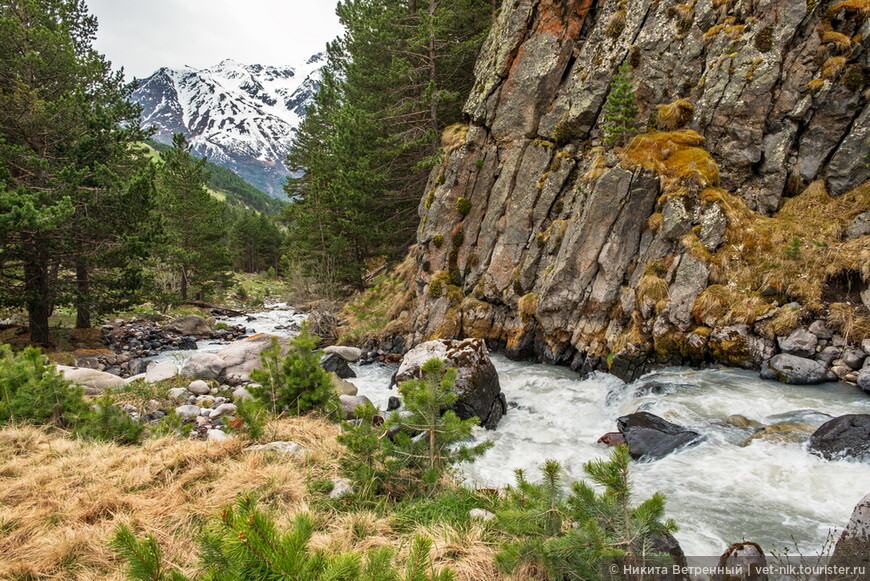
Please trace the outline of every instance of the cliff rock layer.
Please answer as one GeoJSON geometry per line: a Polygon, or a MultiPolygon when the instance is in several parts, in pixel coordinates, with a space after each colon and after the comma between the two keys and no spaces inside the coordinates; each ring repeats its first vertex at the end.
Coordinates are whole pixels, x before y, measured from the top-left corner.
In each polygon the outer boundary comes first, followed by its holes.
{"type": "Polygon", "coordinates": [[[844,234],[870,206],[866,177],[870,122],[867,105],[869,6],[867,1],[699,0],[683,4],[661,0],[505,0],[478,62],[475,85],[466,106],[469,123],[445,131],[443,163],[434,172],[421,202],[414,284],[417,297],[411,342],[438,337],[478,336],[510,353],[590,369],[609,367],[630,376],[651,354],[663,362],[697,362],[713,359],[750,367],[775,353],[778,339],[806,320],[829,317],[831,303],[848,305],[852,323],[867,313],[858,296],[868,276],[868,236],[844,234]],[[602,148],[602,111],[620,65],[629,64],[639,114],[633,123],[642,132],[623,148],[602,148]],[[802,281],[801,273],[813,267],[822,270],[802,281]]]}

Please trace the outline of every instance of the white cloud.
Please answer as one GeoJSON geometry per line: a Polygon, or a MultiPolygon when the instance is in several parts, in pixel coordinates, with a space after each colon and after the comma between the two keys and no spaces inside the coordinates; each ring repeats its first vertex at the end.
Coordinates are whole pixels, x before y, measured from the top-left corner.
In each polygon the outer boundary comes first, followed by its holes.
{"type": "Polygon", "coordinates": [[[278,65],[299,63],[307,57],[324,49],[326,43],[340,34],[342,30],[335,13],[336,0],[86,0],[90,10],[99,19],[99,28],[94,46],[111,60],[115,68],[124,67],[128,78],[145,78],[162,66],[176,67],[187,65],[197,68],[207,67],[228,58],[241,62],[278,65]]]}

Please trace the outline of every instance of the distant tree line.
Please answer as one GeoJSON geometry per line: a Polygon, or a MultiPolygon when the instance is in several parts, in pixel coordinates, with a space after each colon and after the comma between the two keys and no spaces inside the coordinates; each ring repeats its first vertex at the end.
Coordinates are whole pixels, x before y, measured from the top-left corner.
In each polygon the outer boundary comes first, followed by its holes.
{"type": "MultiPolygon", "coordinates": [[[[180,135],[155,165],[142,143],[149,133],[140,128],[140,109],[128,101],[133,87],[123,82],[123,75],[92,47],[97,24],[82,0],[13,0],[0,4],[0,306],[27,310],[32,342],[49,343],[49,318],[57,306],[68,305],[76,308],[76,327],[91,327],[92,317],[142,299],[144,292],[173,301],[189,299],[225,282],[232,267],[251,272],[278,267],[284,236],[274,220],[250,210],[231,209],[208,194],[205,161],[191,156],[188,145],[180,135]]],[[[221,174],[218,179],[227,189],[241,188],[233,179],[221,174]]]]}
{"type": "Polygon", "coordinates": [[[291,252],[314,273],[328,273],[340,284],[359,286],[369,258],[399,255],[413,239],[417,222],[416,209],[422,197],[429,172],[438,159],[441,132],[446,126],[462,121],[462,107],[473,83],[473,66],[497,5],[490,0],[350,0],[338,3],[337,13],[347,32],[328,46],[328,58],[320,87],[296,135],[288,161],[288,169],[301,175],[288,181],[286,192],[298,201],[286,207],[291,252]]]}

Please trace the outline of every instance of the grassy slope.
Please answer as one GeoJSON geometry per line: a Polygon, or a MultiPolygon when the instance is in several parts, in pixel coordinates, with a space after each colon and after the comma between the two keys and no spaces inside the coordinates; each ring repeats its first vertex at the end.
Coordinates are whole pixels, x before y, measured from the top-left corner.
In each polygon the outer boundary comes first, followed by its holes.
{"type": "MultiPolygon", "coordinates": [[[[267,429],[268,440],[293,440],[310,451],[305,457],[289,457],[268,453],[243,451],[248,442],[236,437],[223,442],[204,442],[165,437],[132,447],[75,440],[34,427],[10,427],[0,430],[0,579],[122,580],[125,566],[108,545],[119,522],[129,524],[137,535],[153,534],[163,548],[166,561],[194,574],[197,561],[196,536],[203,526],[241,493],[257,492],[262,505],[275,511],[279,526],[286,526],[298,511],[310,511],[319,525],[311,544],[316,548],[335,551],[363,551],[371,547],[388,545],[398,549],[400,562],[414,534],[424,534],[434,539],[433,558],[437,566],[448,564],[458,573],[458,580],[501,579],[493,564],[494,547],[484,525],[467,521],[452,524],[434,523],[425,502],[393,512],[348,508],[311,489],[311,484],[339,477],[338,461],[343,449],[334,439],[338,428],[322,419],[294,418],[272,422],[267,429]]],[[[467,514],[466,507],[454,514],[467,514]]]]}
{"type": "MultiPolygon", "coordinates": [[[[209,173],[208,188],[211,195],[219,200],[234,206],[242,206],[272,215],[279,215],[286,202],[273,198],[250,184],[229,169],[210,162],[206,162],[205,170],[209,173]]],[[[149,139],[146,144],[151,150],[155,159],[159,153],[171,147],[149,139]]]]}

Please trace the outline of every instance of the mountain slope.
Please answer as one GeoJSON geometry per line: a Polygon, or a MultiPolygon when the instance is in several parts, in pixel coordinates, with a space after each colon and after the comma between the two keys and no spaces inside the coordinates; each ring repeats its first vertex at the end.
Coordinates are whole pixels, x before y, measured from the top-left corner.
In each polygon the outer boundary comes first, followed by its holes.
{"type": "Polygon", "coordinates": [[[274,197],[284,198],[282,187],[288,173],[283,164],[295,130],[304,115],[306,106],[316,90],[324,57],[322,53],[312,57],[298,67],[278,67],[258,65],[245,65],[226,60],[210,68],[199,70],[188,67],[177,69],[162,68],[141,82],[131,98],[143,107],[143,125],[157,128],[153,138],[158,142],[171,143],[172,134],[184,133],[198,155],[207,157],[212,162],[231,169],[250,183],[274,197]]]}
{"type": "MultiPolygon", "coordinates": [[[[231,206],[238,207],[244,207],[271,215],[279,215],[285,204],[282,200],[274,198],[259,190],[236,174],[231,169],[206,161],[205,169],[209,177],[206,185],[213,195],[231,206]]],[[[157,155],[172,147],[152,140],[148,140],[146,144],[154,150],[157,155]]]]}

